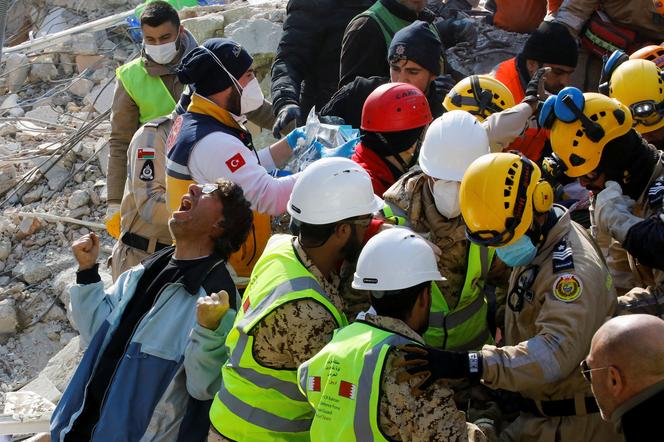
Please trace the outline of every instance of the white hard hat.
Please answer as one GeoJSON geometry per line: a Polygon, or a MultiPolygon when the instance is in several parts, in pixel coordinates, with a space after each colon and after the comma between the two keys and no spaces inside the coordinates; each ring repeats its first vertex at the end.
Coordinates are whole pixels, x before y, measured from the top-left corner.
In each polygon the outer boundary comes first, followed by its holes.
{"type": "Polygon", "coordinates": [[[357,264],[352,285],[353,289],[383,291],[399,290],[412,287],[424,282],[445,280],[438,270],[436,258],[432,249],[424,239],[407,228],[396,227],[387,229],[372,237],[362,249],[357,264]]]}
{"type": "Polygon", "coordinates": [[[334,157],[321,159],[314,162],[304,170],[294,186],[287,208],[288,213],[295,219],[303,223],[318,225],[333,223],[352,217],[371,214],[383,208],[384,204],[383,200],[374,194],[371,180],[367,172],[359,165],[350,159],[334,157]]]}
{"type": "Polygon", "coordinates": [[[468,112],[460,110],[452,110],[435,119],[428,128],[423,141],[419,155],[419,165],[426,175],[438,179],[460,182],[466,169],[474,160],[483,155],[490,153],[489,140],[486,130],[478,120],[468,112]]]}

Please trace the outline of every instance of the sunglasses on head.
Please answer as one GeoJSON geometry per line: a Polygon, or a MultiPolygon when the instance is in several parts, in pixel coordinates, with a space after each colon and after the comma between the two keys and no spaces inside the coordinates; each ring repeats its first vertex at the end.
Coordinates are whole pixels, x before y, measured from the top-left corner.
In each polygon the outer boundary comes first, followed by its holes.
{"type": "Polygon", "coordinates": [[[210,194],[218,190],[219,189],[219,185],[215,183],[208,183],[201,186],[201,193],[205,195],[210,194]]]}

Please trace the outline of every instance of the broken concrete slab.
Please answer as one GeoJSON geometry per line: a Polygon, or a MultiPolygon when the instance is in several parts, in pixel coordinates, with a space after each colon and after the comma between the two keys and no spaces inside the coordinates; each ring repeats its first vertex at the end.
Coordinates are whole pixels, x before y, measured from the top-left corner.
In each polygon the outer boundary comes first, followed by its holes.
{"type": "Polygon", "coordinates": [[[78,78],[72,82],[68,89],[73,95],[83,98],[87,96],[92,90],[94,86],[94,82],[92,80],[85,78],[78,78]]]}
{"type": "Polygon", "coordinates": [[[75,59],[77,72],[80,73],[87,69],[91,68],[96,69],[100,67],[107,58],[103,56],[97,55],[77,55],[75,59]]]}
{"type": "Polygon", "coordinates": [[[8,298],[0,301],[0,335],[7,334],[14,334],[18,326],[18,320],[15,302],[13,298],[8,298]]]}
{"type": "Polygon", "coordinates": [[[25,117],[31,118],[54,124],[58,123],[58,120],[61,114],[55,111],[52,107],[48,106],[39,106],[30,111],[26,112],[25,117]]]}
{"type": "Polygon", "coordinates": [[[31,81],[42,81],[49,82],[58,77],[58,70],[56,66],[56,54],[48,54],[36,57],[31,64],[30,75],[31,81]]]}
{"type": "Polygon", "coordinates": [[[18,227],[18,231],[16,234],[16,239],[21,240],[28,237],[32,235],[41,229],[42,225],[39,219],[35,217],[36,218],[25,217],[21,222],[18,227]]]}
{"type": "Polygon", "coordinates": [[[19,262],[17,266],[12,271],[13,275],[29,284],[35,284],[45,279],[51,275],[49,267],[46,263],[28,258],[25,258],[19,262]]]}
{"type": "Polygon", "coordinates": [[[94,33],[84,32],[72,36],[71,43],[71,49],[73,53],[80,55],[96,55],[98,51],[98,40],[94,33]]]}
{"type": "Polygon", "coordinates": [[[73,192],[70,196],[68,200],[68,204],[67,205],[69,209],[76,209],[80,207],[85,206],[89,203],[90,199],[90,195],[87,191],[79,189],[73,192]]]}
{"type": "Polygon", "coordinates": [[[17,181],[16,170],[15,166],[13,164],[6,162],[0,162],[0,195],[4,194],[4,193],[15,186],[17,181]]]}
{"type": "Polygon", "coordinates": [[[85,96],[84,103],[88,105],[92,105],[97,112],[102,113],[112,108],[114,92],[114,84],[106,84],[106,80],[102,82],[91,90],[89,94],[85,96]]]}
{"type": "Polygon", "coordinates": [[[6,85],[10,92],[15,92],[21,88],[28,76],[30,69],[30,65],[28,57],[24,54],[20,53],[13,53],[6,56],[5,61],[5,68],[4,73],[7,77],[6,81],[6,85]]]}
{"type": "Polygon", "coordinates": [[[217,13],[219,14],[211,14],[193,18],[186,19],[182,21],[182,25],[194,36],[199,43],[201,43],[211,38],[219,37],[223,36],[225,22],[223,14],[217,13]]]}
{"type": "Polygon", "coordinates": [[[282,34],[282,25],[271,22],[266,19],[242,19],[235,22],[228,24],[224,30],[224,36],[240,44],[251,54],[256,54],[275,53],[282,34]]]}

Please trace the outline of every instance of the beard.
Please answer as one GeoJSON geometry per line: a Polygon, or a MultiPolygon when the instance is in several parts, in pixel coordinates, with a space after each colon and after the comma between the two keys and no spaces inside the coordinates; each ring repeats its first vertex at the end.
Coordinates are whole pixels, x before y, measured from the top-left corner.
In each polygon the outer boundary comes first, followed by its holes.
{"type": "Polygon", "coordinates": [[[341,253],[345,261],[352,262],[356,262],[359,257],[362,247],[361,240],[357,239],[356,226],[351,224],[351,234],[348,240],[341,250],[341,253]]]}
{"type": "Polygon", "coordinates": [[[231,93],[228,99],[228,102],[226,110],[237,116],[241,116],[241,95],[235,86],[232,86],[231,93]]]}

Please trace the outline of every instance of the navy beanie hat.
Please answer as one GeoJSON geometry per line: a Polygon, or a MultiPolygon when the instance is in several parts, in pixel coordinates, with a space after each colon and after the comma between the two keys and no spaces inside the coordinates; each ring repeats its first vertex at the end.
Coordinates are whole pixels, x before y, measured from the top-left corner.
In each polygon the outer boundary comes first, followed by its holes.
{"type": "Polygon", "coordinates": [[[440,63],[442,51],[441,42],[428,23],[418,20],[395,33],[388,50],[388,62],[394,62],[405,60],[410,60],[418,64],[436,75],[440,75],[440,63]]]}
{"type": "Polygon", "coordinates": [[[196,47],[187,54],[175,70],[179,80],[182,84],[192,84],[199,95],[209,96],[224,90],[234,84],[226,71],[219,66],[214,57],[215,56],[235,79],[239,79],[252,65],[253,59],[246,50],[237,43],[231,40],[222,38],[214,38],[208,40],[201,46],[196,47]]]}
{"type": "Polygon", "coordinates": [[[578,49],[576,41],[565,26],[559,23],[549,22],[542,22],[538,28],[533,32],[526,42],[522,53],[524,57],[541,63],[554,64],[572,67],[576,67],[578,56],[578,49]]]}

